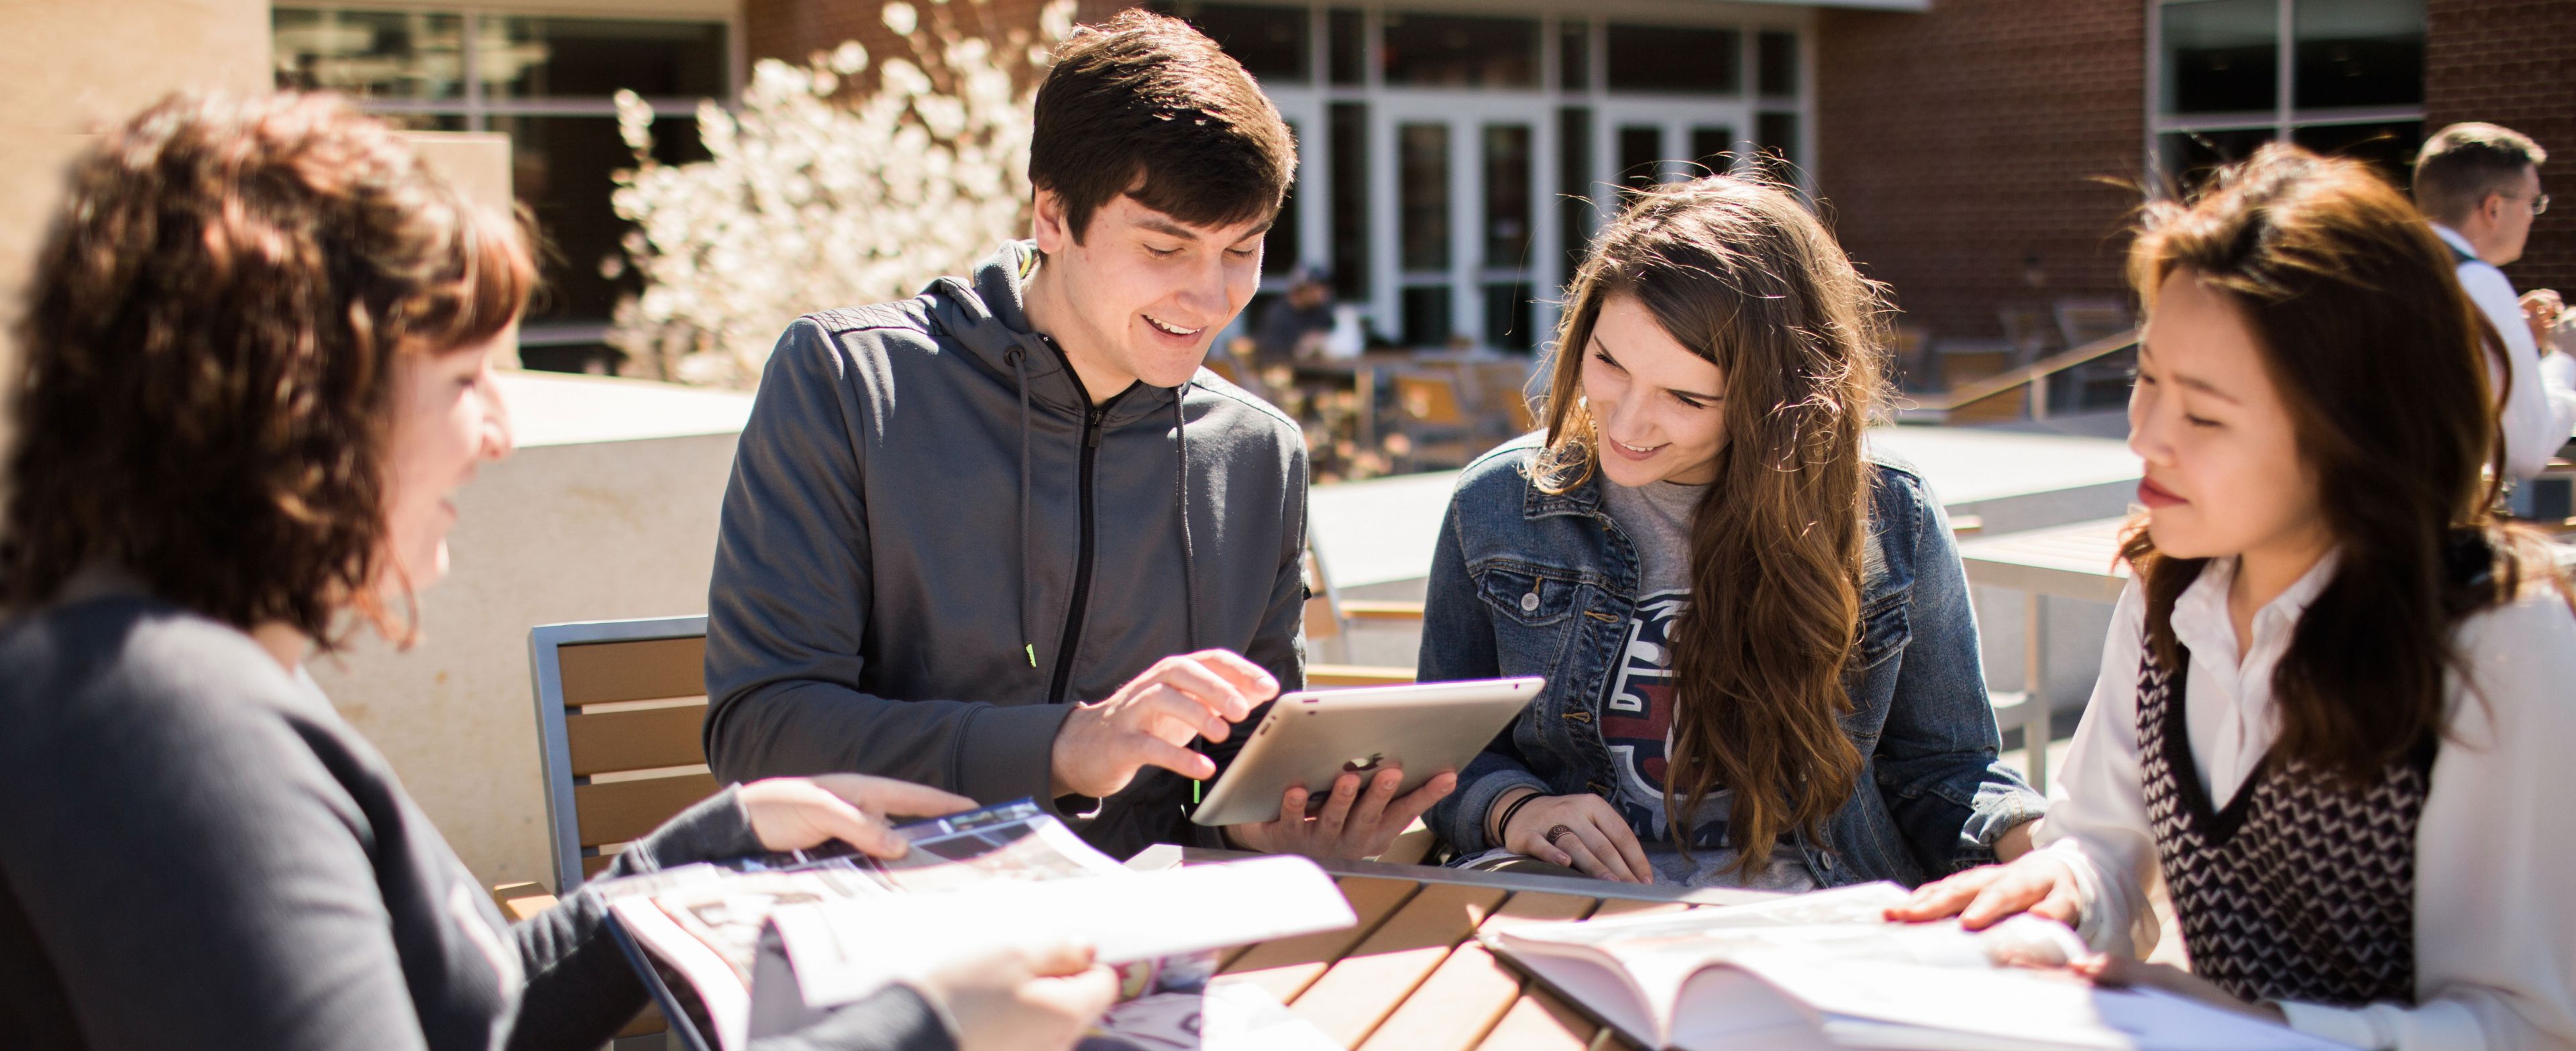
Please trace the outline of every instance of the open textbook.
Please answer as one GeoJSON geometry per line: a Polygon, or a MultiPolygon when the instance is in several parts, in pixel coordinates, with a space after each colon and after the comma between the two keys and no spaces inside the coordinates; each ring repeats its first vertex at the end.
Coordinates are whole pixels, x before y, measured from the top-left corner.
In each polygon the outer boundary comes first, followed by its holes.
{"type": "Polygon", "coordinates": [[[1875,883],[1749,905],[1588,921],[1517,925],[1478,936],[1491,948],[1642,1047],[1688,1051],[1747,1048],[1786,1051],[1843,1047],[2013,1051],[2068,1048],[2121,1051],[2324,1051],[2341,1045],[2160,993],[2098,988],[2062,968],[2085,949],[2064,926],[2026,914],[1973,934],[1955,923],[1897,924],[1883,920],[1883,910],[1907,897],[1895,883],[1875,883]]]}
{"type": "MultiPolygon", "coordinates": [[[[737,1051],[758,1037],[799,1028],[822,1012],[999,944],[1025,941],[1032,932],[1087,943],[1122,973],[1122,1009],[1111,1013],[1152,1031],[1181,1008],[1179,993],[1196,998],[1221,947],[1350,926],[1356,919],[1328,876],[1303,858],[1270,858],[1152,872],[1132,872],[1095,850],[1033,803],[1023,800],[897,828],[913,848],[901,859],[797,854],[693,865],[597,884],[616,933],[681,1040],[699,1051],[737,1051]]],[[[1209,1000],[1207,1024],[1251,1026],[1276,1020],[1255,1005],[1209,1000]]],[[[1118,1041],[1104,1046],[1167,1046],[1146,1041],[1118,1041]]]]}

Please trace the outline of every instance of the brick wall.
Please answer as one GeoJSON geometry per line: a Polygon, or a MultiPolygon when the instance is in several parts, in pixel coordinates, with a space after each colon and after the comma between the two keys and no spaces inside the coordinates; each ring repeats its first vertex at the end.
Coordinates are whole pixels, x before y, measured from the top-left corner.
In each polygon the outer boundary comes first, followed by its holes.
{"type": "Polygon", "coordinates": [[[2523,260],[2505,269],[2518,287],[2576,290],[2576,4],[2561,0],[2427,0],[2426,108],[2427,132],[2456,121],[2478,120],[2501,124],[2531,135],[2552,153],[2542,172],[2544,191],[2557,195],[2559,202],[2537,219],[2523,260]]]}
{"type": "Polygon", "coordinates": [[[1821,10],[1817,30],[1817,181],[1841,238],[1870,275],[1893,286],[1907,323],[1925,325],[1934,336],[1999,336],[1998,305],[2077,295],[2124,295],[2118,231],[2135,193],[2096,182],[2097,176],[2136,180],[2143,166],[2144,21],[2141,0],[1936,0],[1930,13],[1821,10]]]}

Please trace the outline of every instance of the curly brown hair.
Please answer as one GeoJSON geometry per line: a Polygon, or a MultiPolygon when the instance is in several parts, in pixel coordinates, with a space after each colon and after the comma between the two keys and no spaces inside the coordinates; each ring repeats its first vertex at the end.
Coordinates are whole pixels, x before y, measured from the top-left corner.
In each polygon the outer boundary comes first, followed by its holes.
{"type": "Polygon", "coordinates": [[[92,565],[124,569],[159,596],[239,627],[282,621],[329,647],[335,612],[348,607],[398,643],[412,638],[411,616],[393,617],[383,601],[386,445],[398,355],[476,349],[505,331],[524,306],[534,272],[514,222],[472,205],[426,167],[388,126],[327,95],[170,95],[109,133],[70,167],[69,192],[40,251],[17,334],[23,354],[8,393],[19,433],[7,465],[6,523],[0,527],[0,603],[19,610],[55,600],[71,576],[92,565]]]}

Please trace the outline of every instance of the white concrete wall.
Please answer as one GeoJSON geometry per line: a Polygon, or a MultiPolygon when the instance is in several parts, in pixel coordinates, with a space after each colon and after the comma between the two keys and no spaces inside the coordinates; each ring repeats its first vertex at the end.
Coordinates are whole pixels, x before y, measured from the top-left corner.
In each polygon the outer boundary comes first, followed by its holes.
{"type": "Polygon", "coordinates": [[[403,654],[366,632],[343,655],[314,662],[312,673],[347,718],[387,755],[409,790],[484,883],[552,879],[527,641],[530,627],[543,623],[704,613],[721,495],[750,396],[626,380],[519,373],[503,379],[524,443],[516,456],[489,466],[459,494],[449,579],[420,595],[424,641],[403,654]]]}

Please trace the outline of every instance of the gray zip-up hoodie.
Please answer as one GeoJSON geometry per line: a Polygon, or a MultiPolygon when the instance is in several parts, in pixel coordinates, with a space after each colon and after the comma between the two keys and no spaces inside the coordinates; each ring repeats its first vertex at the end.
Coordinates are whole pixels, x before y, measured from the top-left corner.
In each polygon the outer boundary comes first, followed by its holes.
{"type": "MultiPolygon", "coordinates": [[[[767,366],[726,493],[709,600],[706,749],[722,781],[849,770],[929,784],[989,803],[1025,796],[1048,801],[1053,740],[1071,704],[1104,698],[1161,657],[1213,646],[1237,650],[1295,690],[1304,683],[1300,628],[1307,464],[1300,428],[1275,409],[1203,369],[1178,391],[1139,384],[1095,408],[1053,343],[1030,331],[1021,299],[1036,251],[1026,242],[1006,244],[965,280],[942,277],[914,299],[808,315],[787,329],[767,366]]],[[[1214,843],[1186,820],[1190,782],[1151,767],[1079,827],[1093,844],[1122,858],[1154,842],[1214,843]]],[[[1222,763],[1238,741],[1207,748],[1222,763]]]]}

